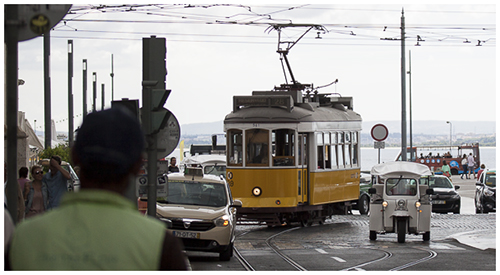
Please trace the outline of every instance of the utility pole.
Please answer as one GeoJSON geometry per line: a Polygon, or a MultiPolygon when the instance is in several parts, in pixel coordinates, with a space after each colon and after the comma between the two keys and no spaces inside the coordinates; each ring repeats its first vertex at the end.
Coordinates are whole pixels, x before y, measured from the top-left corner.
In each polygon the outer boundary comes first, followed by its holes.
{"type": "Polygon", "coordinates": [[[5,34],[4,34],[5,56],[5,111],[7,131],[6,136],[6,149],[7,153],[6,157],[5,178],[6,183],[5,192],[7,207],[14,223],[17,224],[17,200],[18,196],[17,179],[17,142],[18,88],[18,5],[5,5],[4,15],[5,19],[5,34]]]}
{"type": "Polygon", "coordinates": [[[111,74],[110,72],[111,80],[111,101],[114,101],[114,68],[113,57],[113,53],[111,56],[111,74]]]}
{"type": "Polygon", "coordinates": [[[51,118],[51,95],[50,64],[50,30],[43,34],[44,39],[43,43],[44,61],[44,102],[45,124],[45,149],[51,148],[51,142],[52,138],[51,133],[51,125],[52,127],[51,118]]]}
{"type": "Polygon", "coordinates": [[[68,128],[69,142],[69,146],[72,147],[73,145],[74,138],[73,134],[74,132],[74,128],[73,121],[74,123],[73,106],[73,95],[72,88],[73,66],[73,40],[68,40],[68,128]]]}
{"type": "Polygon", "coordinates": [[[405,55],[405,23],[404,10],[403,8],[401,19],[401,96],[402,102],[401,125],[401,151],[402,161],[407,161],[407,144],[406,121],[406,78],[405,55]]]}
{"type": "Polygon", "coordinates": [[[411,68],[411,49],[409,52],[409,69],[408,73],[409,77],[409,118],[410,126],[409,124],[410,138],[410,160],[413,161],[414,154],[415,152],[413,148],[412,139],[413,135],[412,137],[412,84],[411,79],[412,81],[411,68]]]}
{"type": "Polygon", "coordinates": [[[101,85],[101,110],[104,110],[105,104],[105,85],[103,82],[101,85]]]}
{"type": "Polygon", "coordinates": [[[87,115],[87,59],[83,59],[83,78],[82,76],[83,82],[83,118],[84,120],[87,115]]]}
{"type": "Polygon", "coordinates": [[[97,94],[96,96],[97,90],[96,92],[97,86],[96,88],[97,82],[97,77],[96,72],[93,72],[93,99],[92,112],[95,112],[96,110],[96,100],[97,94]]]}

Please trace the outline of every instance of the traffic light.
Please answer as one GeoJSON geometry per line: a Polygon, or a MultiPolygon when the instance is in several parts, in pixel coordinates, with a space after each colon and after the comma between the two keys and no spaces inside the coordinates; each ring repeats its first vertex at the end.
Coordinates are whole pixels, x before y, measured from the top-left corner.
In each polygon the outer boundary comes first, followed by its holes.
{"type": "Polygon", "coordinates": [[[165,82],[167,73],[166,66],[166,38],[156,38],[156,36],[152,36],[149,38],[143,38],[143,81],[159,81],[151,88],[156,89],[166,89],[165,82]]]}
{"type": "Polygon", "coordinates": [[[114,107],[115,107],[119,106],[124,108],[125,109],[129,110],[132,114],[132,115],[138,119],[140,119],[139,114],[139,100],[130,100],[127,98],[122,98],[122,100],[115,100],[111,102],[112,109],[114,107]]]}
{"type": "Polygon", "coordinates": [[[142,119],[143,129],[146,134],[155,134],[164,128],[170,115],[169,111],[163,107],[171,91],[165,89],[165,78],[167,73],[166,66],[166,38],[156,38],[156,36],[152,36],[149,38],[143,38],[143,98],[142,119]]]}

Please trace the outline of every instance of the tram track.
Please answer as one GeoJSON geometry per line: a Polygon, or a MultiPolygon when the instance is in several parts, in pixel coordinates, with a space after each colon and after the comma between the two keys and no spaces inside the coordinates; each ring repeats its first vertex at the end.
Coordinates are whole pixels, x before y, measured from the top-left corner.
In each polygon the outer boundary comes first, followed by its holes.
{"type": "MultiPolygon", "coordinates": [[[[409,247],[412,249],[428,252],[427,256],[393,267],[395,266],[386,260],[388,260],[399,254],[399,253],[392,251],[392,252],[387,249],[367,248],[368,250],[379,251],[383,253],[381,257],[374,259],[339,270],[342,271],[355,271],[370,270],[368,266],[385,261],[383,270],[392,271],[400,271],[430,260],[436,257],[438,253],[432,250],[418,247],[409,247]]],[[[307,271],[307,269],[282,252],[280,248],[275,243],[275,239],[280,236],[298,229],[302,227],[293,227],[281,231],[266,238],[265,243],[271,250],[274,254],[280,258],[290,266],[299,271],[307,271]]],[[[250,271],[255,271],[257,270],[240,252],[235,246],[234,251],[236,257],[245,270],[250,271]]],[[[236,236],[238,238],[247,234],[261,230],[261,228],[254,230],[248,230],[236,236]]]]}
{"type": "MultiPolygon", "coordinates": [[[[269,237],[265,240],[266,245],[274,252],[274,254],[278,256],[295,269],[299,271],[307,271],[307,269],[302,266],[298,263],[283,253],[273,242],[275,238],[281,235],[301,228],[302,227],[294,227],[282,231],[273,235],[269,237]]],[[[234,251],[236,257],[242,266],[248,271],[257,271],[250,263],[239,251],[235,246],[234,251]]],[[[252,232],[251,230],[250,230],[237,235],[237,238],[252,232]]]]}
{"type": "Polygon", "coordinates": [[[389,270],[390,271],[397,271],[402,270],[420,263],[427,261],[436,257],[438,253],[432,250],[428,250],[419,248],[416,248],[427,252],[430,254],[428,256],[415,261],[413,261],[397,267],[395,267],[389,270]]]}

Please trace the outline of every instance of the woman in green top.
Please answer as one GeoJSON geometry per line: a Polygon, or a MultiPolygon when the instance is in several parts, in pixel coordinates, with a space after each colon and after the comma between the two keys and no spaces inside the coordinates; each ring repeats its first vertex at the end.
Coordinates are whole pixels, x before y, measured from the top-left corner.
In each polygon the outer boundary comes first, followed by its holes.
{"type": "Polygon", "coordinates": [[[451,178],[451,171],[450,167],[447,163],[446,160],[443,160],[443,164],[442,169],[443,175],[448,176],[446,177],[451,178]]]}

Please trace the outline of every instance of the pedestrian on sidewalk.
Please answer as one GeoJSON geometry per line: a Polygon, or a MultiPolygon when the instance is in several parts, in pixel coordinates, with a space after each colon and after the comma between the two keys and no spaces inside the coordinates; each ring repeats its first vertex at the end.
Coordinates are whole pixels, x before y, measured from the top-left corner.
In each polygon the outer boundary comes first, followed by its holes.
{"type": "Polygon", "coordinates": [[[472,173],[475,179],[475,174],[474,169],[475,165],[475,161],[473,156],[471,152],[468,157],[468,162],[469,180],[471,177],[471,175],[472,173]]]}
{"type": "Polygon", "coordinates": [[[84,120],[72,149],[73,164],[80,166],[81,188],[79,192],[71,192],[65,193],[58,208],[21,223],[15,231],[5,259],[6,270],[181,270],[188,270],[189,263],[182,251],[182,243],[166,230],[165,224],[158,220],[141,214],[133,202],[124,197],[131,179],[137,175],[142,164],[142,157],[145,141],[141,126],[135,117],[118,107],[105,110],[89,114],[84,120]]]}
{"type": "Polygon", "coordinates": [[[465,175],[467,180],[468,178],[469,180],[468,174],[467,176],[468,168],[468,164],[467,155],[465,154],[464,153],[461,163],[463,171],[462,176],[461,174],[461,178],[462,180],[464,175],[465,175]]]}
{"type": "Polygon", "coordinates": [[[447,163],[446,160],[443,160],[443,165],[441,169],[443,173],[443,175],[444,175],[451,179],[451,171],[450,167],[447,163]]]}

